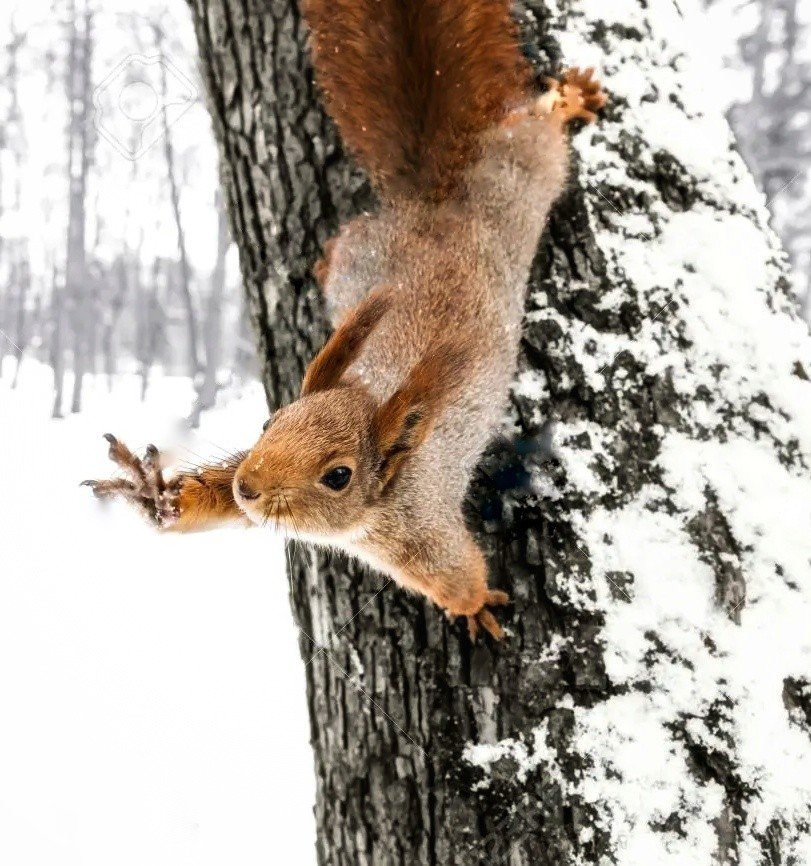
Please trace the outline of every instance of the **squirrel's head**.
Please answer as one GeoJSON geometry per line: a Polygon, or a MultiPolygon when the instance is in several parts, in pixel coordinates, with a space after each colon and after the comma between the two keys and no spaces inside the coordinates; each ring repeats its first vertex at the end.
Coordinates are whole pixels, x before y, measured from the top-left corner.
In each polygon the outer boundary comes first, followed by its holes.
{"type": "Polygon", "coordinates": [[[391,490],[404,461],[425,441],[443,405],[452,394],[469,354],[459,343],[443,343],[427,353],[411,370],[401,385],[384,403],[377,403],[365,386],[344,376],[359,355],[364,343],[391,305],[390,295],[380,291],[370,294],[344,321],[308,368],[299,400],[277,411],[265,427],[262,436],[236,471],[233,487],[236,502],[253,522],[280,526],[293,534],[329,536],[361,527],[370,509],[391,490]]]}

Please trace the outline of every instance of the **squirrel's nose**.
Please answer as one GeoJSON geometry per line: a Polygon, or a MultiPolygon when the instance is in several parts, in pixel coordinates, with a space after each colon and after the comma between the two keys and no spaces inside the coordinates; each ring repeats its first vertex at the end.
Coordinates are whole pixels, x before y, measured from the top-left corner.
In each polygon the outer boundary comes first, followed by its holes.
{"type": "Polygon", "coordinates": [[[237,485],[237,489],[239,494],[243,499],[252,500],[259,498],[260,494],[253,489],[246,481],[244,478],[239,478],[237,485]]]}

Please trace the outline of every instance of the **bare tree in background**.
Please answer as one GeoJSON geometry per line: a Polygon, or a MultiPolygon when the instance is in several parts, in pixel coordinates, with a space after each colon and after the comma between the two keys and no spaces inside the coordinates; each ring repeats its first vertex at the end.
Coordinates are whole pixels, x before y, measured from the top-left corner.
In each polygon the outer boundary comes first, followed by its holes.
{"type": "Polygon", "coordinates": [[[201,413],[214,406],[218,387],[217,376],[222,360],[222,346],[223,304],[226,280],[226,257],[230,243],[227,219],[221,193],[217,192],[215,204],[217,215],[217,239],[215,263],[210,277],[204,325],[205,367],[189,421],[192,427],[199,426],[201,413]]]}
{"type": "Polygon", "coordinates": [[[809,167],[811,163],[811,63],[799,50],[811,35],[811,26],[799,17],[798,0],[754,0],[753,5],[757,13],[757,27],[740,41],[740,51],[744,66],[752,71],[752,91],[750,100],[737,102],[732,108],[730,118],[740,144],[741,152],[767,197],[776,228],[788,250],[804,302],[806,319],[811,321],[811,191],[809,187],[809,167]]]}
{"type": "Polygon", "coordinates": [[[54,385],[54,396],[52,408],[52,417],[61,419],[64,394],[65,371],[64,342],[66,326],[65,321],[66,317],[64,308],[65,296],[64,272],[60,272],[58,266],[54,263],[51,284],[51,304],[50,331],[48,336],[49,362],[53,371],[54,385]]]}
{"type": "Polygon", "coordinates": [[[141,380],[141,401],[145,399],[148,389],[150,373],[165,341],[166,325],[166,313],[161,299],[167,280],[165,263],[157,257],[152,264],[150,275],[146,283],[140,286],[136,334],[136,354],[139,364],[139,373],[141,380]]]}
{"type": "MultiPolygon", "coordinates": [[[[64,294],[64,299],[59,302],[56,323],[58,335],[56,352],[61,356],[63,343],[62,334],[65,324],[65,300],[67,301],[72,339],[73,369],[74,377],[71,402],[71,412],[80,412],[83,381],[90,363],[89,329],[95,326],[91,308],[86,255],[86,203],[88,180],[94,138],[91,122],[92,100],[92,34],[93,14],[87,2],[81,10],[72,0],[68,5],[70,36],[68,62],[66,70],[66,89],[69,109],[68,132],[68,216],[64,294]]],[[[64,362],[60,356],[55,375],[64,376],[64,362]]],[[[55,400],[53,415],[60,418],[62,406],[55,400]]],[[[59,383],[56,394],[61,394],[62,387],[59,383]]]]}
{"type": "MultiPolygon", "coordinates": [[[[506,436],[484,459],[470,499],[470,526],[488,544],[494,584],[509,590],[515,602],[505,645],[470,644],[462,628],[448,625],[438,612],[324,550],[291,548],[291,595],[305,667],[317,781],[318,861],[322,864],[605,864],[643,839],[649,862],[737,863],[794,863],[808,838],[809,804],[801,789],[776,802],[768,793],[777,782],[736,741],[752,712],[799,727],[793,748],[808,748],[811,683],[784,679],[785,693],[764,687],[752,700],[728,656],[745,621],[746,580],[754,578],[758,595],[788,608],[810,551],[771,514],[761,518],[779,565],[760,559],[735,506],[757,497],[760,483],[791,490],[809,470],[811,447],[798,419],[800,392],[808,401],[811,350],[785,293],[785,278],[748,174],[733,153],[719,108],[700,107],[705,80],[688,77],[690,33],[675,2],[598,4],[567,0],[525,0],[516,11],[543,73],[555,71],[564,39],[569,63],[598,48],[614,106],[583,147],[568,195],[557,208],[532,273],[522,360],[506,436]],[[707,607],[684,614],[681,604],[692,592],[711,593],[707,607]],[[691,150],[697,127],[710,132],[691,150]],[[543,433],[555,422],[554,450],[543,433]]],[[[221,160],[224,189],[272,409],[297,397],[303,370],[326,335],[321,298],[310,275],[313,262],[339,222],[373,205],[368,187],[346,160],[316,97],[299,6],[292,0],[190,0],[221,160]]],[[[773,637],[747,630],[756,647],[773,637]]]]}
{"type": "Polygon", "coordinates": [[[13,361],[2,368],[17,380],[15,359],[22,352],[36,364],[50,364],[54,375],[53,416],[80,407],[86,374],[103,370],[110,388],[117,373],[136,365],[146,390],[153,364],[170,375],[190,375],[203,401],[192,410],[196,417],[212,399],[217,385],[215,365],[245,372],[254,365],[246,358],[244,334],[223,333],[222,320],[237,320],[243,300],[228,284],[219,247],[213,274],[193,258],[205,243],[214,248],[214,231],[184,210],[190,172],[195,172],[193,196],[213,199],[217,175],[209,169],[214,141],[194,135],[195,123],[174,125],[178,74],[183,78],[184,96],[192,105],[194,87],[182,71],[189,52],[173,25],[170,5],[141,15],[111,12],[87,0],[51,0],[48,15],[20,31],[10,13],[0,61],[0,325],[0,354],[13,361]],[[152,86],[159,110],[148,131],[146,152],[137,154],[143,143],[139,95],[152,86]],[[158,52],[163,62],[145,65],[131,59],[158,52]],[[177,250],[174,263],[164,262],[166,238],[177,250]],[[138,242],[132,237],[133,218],[144,224],[138,242]],[[148,338],[142,330],[147,317],[158,330],[148,338]],[[26,179],[41,172],[42,180],[23,190],[26,179]],[[143,291],[146,316],[139,314],[137,300],[143,291]],[[123,191],[118,201],[111,201],[111,190],[123,191]],[[99,147],[96,123],[105,135],[99,147]],[[65,147],[52,146],[65,134],[65,147]],[[199,233],[204,230],[213,236],[203,241],[199,233]]]}
{"type": "Polygon", "coordinates": [[[17,387],[24,352],[28,342],[27,313],[27,307],[31,285],[31,278],[26,239],[17,240],[10,251],[9,285],[16,288],[16,321],[14,346],[16,366],[12,383],[13,388],[17,387]]]}
{"type": "MultiPolygon", "coordinates": [[[[125,207],[123,248],[113,264],[106,291],[107,301],[102,308],[102,325],[101,348],[103,356],[104,369],[108,383],[108,387],[111,391],[117,368],[116,333],[120,318],[128,298],[132,295],[130,284],[139,265],[139,254],[133,255],[129,248],[127,239],[131,213],[129,203],[125,207]]],[[[135,178],[137,162],[133,160],[131,177],[135,178]]],[[[143,239],[143,229],[139,235],[143,239]]]]}
{"type": "MultiPolygon", "coordinates": [[[[158,63],[161,86],[161,120],[163,128],[162,143],[165,160],[170,200],[177,237],[177,245],[181,296],[185,307],[188,340],[189,374],[193,379],[201,369],[198,348],[198,324],[191,284],[192,280],[180,207],[180,193],[172,135],[167,112],[169,96],[165,63],[158,63]]],[[[156,23],[153,27],[154,41],[160,57],[165,57],[164,44],[165,38],[161,25],[156,23]]]]}
{"type": "MultiPolygon", "coordinates": [[[[8,93],[8,107],[0,128],[0,150],[8,150],[11,154],[15,170],[11,179],[12,187],[12,209],[18,209],[20,205],[21,191],[20,167],[25,149],[23,121],[19,95],[20,76],[19,63],[19,55],[25,44],[25,34],[18,31],[13,17],[10,23],[10,38],[5,48],[7,64],[4,76],[4,84],[8,93]]],[[[2,216],[3,188],[2,166],[0,166],[0,216],[2,216]]],[[[0,232],[0,257],[6,240],[0,232]]]]}
{"type": "MultiPolygon", "coordinates": [[[[16,361],[13,383],[16,387],[25,344],[26,305],[30,282],[30,270],[28,264],[28,244],[25,238],[8,238],[0,231],[0,275],[5,269],[6,281],[3,302],[0,306],[0,324],[7,333],[0,340],[10,342],[16,361]],[[7,335],[12,332],[16,335],[13,341],[7,335]]],[[[0,153],[4,150],[10,154],[12,170],[8,183],[11,188],[10,207],[12,212],[19,210],[22,196],[21,171],[25,149],[24,128],[19,95],[20,76],[19,67],[19,54],[25,43],[25,34],[19,32],[13,18],[10,24],[10,39],[5,48],[8,61],[4,80],[8,93],[7,111],[0,125],[0,153]]],[[[5,185],[2,173],[3,167],[0,159],[0,219],[2,219],[5,185]]]]}

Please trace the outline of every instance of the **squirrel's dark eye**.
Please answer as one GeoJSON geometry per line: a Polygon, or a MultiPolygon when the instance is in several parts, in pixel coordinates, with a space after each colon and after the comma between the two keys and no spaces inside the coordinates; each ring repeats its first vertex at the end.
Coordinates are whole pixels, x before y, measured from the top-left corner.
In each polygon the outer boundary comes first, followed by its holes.
{"type": "Polygon", "coordinates": [[[273,418],[268,418],[264,423],[262,427],[263,432],[267,430],[271,423],[272,419],[273,418]]]}
{"type": "Polygon", "coordinates": [[[321,479],[321,483],[332,490],[339,491],[345,488],[349,482],[352,472],[350,468],[345,466],[338,466],[327,472],[321,479]]]}

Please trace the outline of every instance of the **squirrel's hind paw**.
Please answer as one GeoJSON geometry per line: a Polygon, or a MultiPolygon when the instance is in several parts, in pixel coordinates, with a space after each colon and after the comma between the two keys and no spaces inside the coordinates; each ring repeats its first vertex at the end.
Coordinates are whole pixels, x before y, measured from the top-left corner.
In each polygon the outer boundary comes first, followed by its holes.
{"type": "Polygon", "coordinates": [[[495,616],[488,608],[502,606],[508,604],[510,600],[508,594],[500,590],[489,590],[486,596],[485,603],[477,613],[467,616],[469,637],[473,643],[477,640],[480,626],[486,630],[495,640],[500,641],[504,636],[504,631],[495,616]]]}
{"type": "Polygon", "coordinates": [[[594,67],[582,70],[576,66],[567,70],[561,79],[550,78],[546,80],[550,90],[539,101],[539,105],[560,117],[565,124],[575,119],[581,119],[588,123],[595,122],[598,111],[606,105],[607,97],[599,81],[594,78],[594,67]]]}

